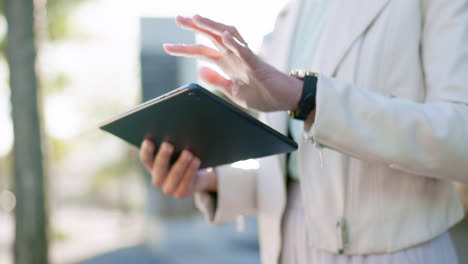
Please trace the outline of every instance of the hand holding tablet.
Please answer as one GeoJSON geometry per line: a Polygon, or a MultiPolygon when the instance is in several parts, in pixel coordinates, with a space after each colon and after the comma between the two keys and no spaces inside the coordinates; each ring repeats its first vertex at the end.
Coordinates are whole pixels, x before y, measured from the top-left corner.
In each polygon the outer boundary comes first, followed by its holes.
{"type": "Polygon", "coordinates": [[[216,96],[207,90],[196,84],[190,84],[142,104],[130,110],[112,118],[102,124],[100,128],[138,147],[144,139],[149,139],[155,144],[155,149],[159,149],[160,144],[165,141],[169,142],[175,147],[171,159],[173,163],[185,148],[200,159],[200,168],[205,168],[253,158],[257,158],[296,150],[298,146],[295,142],[244,112],[235,106],[216,96]]]}
{"type": "Polygon", "coordinates": [[[196,192],[206,191],[217,192],[217,178],[215,174],[212,170],[199,170],[200,163],[200,159],[185,149],[175,163],[171,167],[170,160],[174,148],[170,143],[166,142],[161,144],[156,156],[154,156],[155,148],[154,144],[149,140],[144,140],[140,149],[140,159],[152,177],[152,184],[161,189],[167,195],[171,195],[178,198],[183,198],[191,196],[196,192]]]}

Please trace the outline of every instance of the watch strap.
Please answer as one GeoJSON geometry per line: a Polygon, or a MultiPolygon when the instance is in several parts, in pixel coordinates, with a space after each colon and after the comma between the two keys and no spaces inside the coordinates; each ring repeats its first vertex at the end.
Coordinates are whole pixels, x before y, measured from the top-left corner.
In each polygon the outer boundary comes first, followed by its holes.
{"type": "Polygon", "coordinates": [[[289,112],[290,116],[293,118],[301,120],[306,120],[312,110],[315,109],[316,99],[317,86],[318,76],[316,73],[301,71],[292,71],[290,75],[303,80],[303,86],[301,98],[298,104],[298,107],[294,110],[289,112]]]}

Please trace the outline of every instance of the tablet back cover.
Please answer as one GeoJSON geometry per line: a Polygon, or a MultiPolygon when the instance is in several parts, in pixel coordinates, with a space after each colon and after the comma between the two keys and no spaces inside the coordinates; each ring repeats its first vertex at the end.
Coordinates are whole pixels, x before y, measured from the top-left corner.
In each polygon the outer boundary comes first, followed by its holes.
{"type": "Polygon", "coordinates": [[[298,146],[295,142],[276,131],[229,103],[194,83],[186,86],[154,99],[110,119],[101,125],[102,129],[138,147],[144,138],[150,138],[155,144],[157,149],[162,141],[168,141],[175,145],[174,159],[184,149],[190,149],[202,162],[202,168],[215,166],[253,158],[257,158],[296,150],[298,146]]]}

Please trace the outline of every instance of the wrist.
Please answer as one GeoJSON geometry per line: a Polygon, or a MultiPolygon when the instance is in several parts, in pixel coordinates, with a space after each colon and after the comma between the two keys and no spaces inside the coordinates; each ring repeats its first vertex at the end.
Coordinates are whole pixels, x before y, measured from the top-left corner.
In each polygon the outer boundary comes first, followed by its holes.
{"type": "Polygon", "coordinates": [[[287,108],[287,110],[293,110],[298,108],[302,96],[303,84],[304,84],[303,80],[296,78],[297,77],[288,76],[289,80],[290,78],[290,84],[291,82],[290,88],[293,92],[292,93],[292,98],[287,108]]]}
{"type": "Polygon", "coordinates": [[[316,95],[318,78],[318,74],[316,73],[303,70],[294,70],[289,73],[289,75],[297,79],[302,81],[302,86],[300,98],[297,104],[295,109],[289,110],[289,114],[292,118],[305,121],[307,120],[311,112],[314,111],[316,102],[316,95]]]}
{"type": "Polygon", "coordinates": [[[217,175],[214,169],[212,168],[207,168],[199,171],[200,175],[200,178],[203,178],[202,181],[204,183],[201,187],[199,191],[206,192],[217,192],[218,188],[218,182],[217,175]]]}

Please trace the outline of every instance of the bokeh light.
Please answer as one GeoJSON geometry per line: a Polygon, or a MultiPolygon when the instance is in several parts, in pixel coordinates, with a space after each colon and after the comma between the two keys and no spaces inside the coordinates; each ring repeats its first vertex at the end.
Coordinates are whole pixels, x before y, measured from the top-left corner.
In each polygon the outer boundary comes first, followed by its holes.
{"type": "Polygon", "coordinates": [[[12,192],[8,190],[2,190],[4,191],[0,191],[0,207],[4,212],[11,213],[14,209],[16,205],[16,198],[13,192],[12,192]]]}

